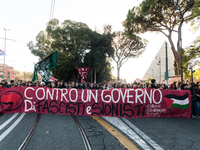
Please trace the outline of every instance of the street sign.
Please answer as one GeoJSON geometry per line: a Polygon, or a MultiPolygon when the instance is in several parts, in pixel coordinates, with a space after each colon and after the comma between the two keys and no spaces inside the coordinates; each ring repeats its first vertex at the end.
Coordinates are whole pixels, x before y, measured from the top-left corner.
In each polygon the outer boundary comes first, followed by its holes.
{"type": "Polygon", "coordinates": [[[165,80],[168,80],[169,79],[168,72],[165,72],[165,80]]]}

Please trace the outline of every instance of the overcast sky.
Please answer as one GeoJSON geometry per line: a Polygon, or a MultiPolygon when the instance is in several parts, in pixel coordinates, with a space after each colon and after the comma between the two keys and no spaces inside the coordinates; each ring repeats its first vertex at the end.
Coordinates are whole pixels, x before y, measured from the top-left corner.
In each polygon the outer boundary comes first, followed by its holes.
{"type": "MultiPolygon", "coordinates": [[[[0,0],[0,49],[4,50],[4,44],[5,31],[3,27],[10,30],[7,33],[6,52],[8,56],[6,58],[6,63],[13,66],[16,70],[25,71],[33,71],[34,63],[38,62],[38,58],[31,54],[29,48],[28,50],[27,43],[30,41],[35,41],[35,37],[41,30],[45,30],[47,22],[49,21],[50,16],[51,0],[0,0]]],[[[85,23],[93,30],[102,31],[104,24],[111,24],[113,27],[113,31],[123,31],[122,21],[126,19],[126,15],[129,9],[135,6],[138,6],[141,0],[95,0],[55,0],[55,4],[54,9],[53,18],[57,18],[61,22],[70,19],[79,22],[79,21],[85,23]]],[[[142,78],[148,67],[165,40],[167,40],[162,34],[150,33],[146,33],[141,36],[149,41],[146,50],[141,57],[135,59],[131,59],[122,67],[121,72],[121,78],[126,78],[129,82],[134,80],[137,78],[142,78]]],[[[190,25],[184,25],[182,31],[183,47],[187,46],[198,36],[200,32],[193,34],[189,29],[190,25]]],[[[114,76],[118,75],[116,69],[113,69],[113,74],[114,76]]],[[[0,63],[3,63],[3,57],[0,57],[0,63]]],[[[116,67],[114,61],[112,64],[114,68],[116,67]]]]}

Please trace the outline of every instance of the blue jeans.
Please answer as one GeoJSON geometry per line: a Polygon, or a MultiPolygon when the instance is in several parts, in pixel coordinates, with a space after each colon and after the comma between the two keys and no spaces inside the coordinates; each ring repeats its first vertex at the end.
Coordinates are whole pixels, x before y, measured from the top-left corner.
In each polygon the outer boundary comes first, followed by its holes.
{"type": "Polygon", "coordinates": [[[194,101],[192,101],[192,115],[197,116],[198,115],[199,117],[200,113],[199,115],[200,102],[194,101]]]}

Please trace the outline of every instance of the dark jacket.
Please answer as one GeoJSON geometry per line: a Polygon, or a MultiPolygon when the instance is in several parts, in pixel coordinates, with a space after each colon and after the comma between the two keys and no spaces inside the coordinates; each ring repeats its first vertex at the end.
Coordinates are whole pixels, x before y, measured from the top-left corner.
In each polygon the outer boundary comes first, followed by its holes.
{"type": "Polygon", "coordinates": [[[67,87],[63,84],[64,85],[60,85],[56,88],[65,88],[67,87]]]}
{"type": "Polygon", "coordinates": [[[191,97],[192,101],[196,101],[196,90],[195,90],[192,88],[188,88],[188,91],[189,89],[191,93],[191,97]]]}
{"type": "MultiPolygon", "coordinates": [[[[196,95],[196,101],[200,102],[200,97],[196,95]]],[[[200,90],[195,93],[199,95],[200,95],[200,90]]]]}

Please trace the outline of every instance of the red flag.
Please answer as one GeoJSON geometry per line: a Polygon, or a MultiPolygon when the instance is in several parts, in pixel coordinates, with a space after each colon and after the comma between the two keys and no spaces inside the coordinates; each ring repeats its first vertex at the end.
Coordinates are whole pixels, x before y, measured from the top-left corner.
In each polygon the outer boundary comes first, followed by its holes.
{"type": "Polygon", "coordinates": [[[59,80],[57,79],[56,78],[52,76],[49,80],[50,82],[55,81],[57,82],[59,80]]]}
{"type": "Polygon", "coordinates": [[[91,75],[91,84],[93,81],[93,79],[91,75]]]}
{"type": "Polygon", "coordinates": [[[81,78],[81,83],[83,83],[83,78],[81,78]]]}
{"type": "Polygon", "coordinates": [[[78,71],[82,79],[85,80],[86,79],[90,69],[89,67],[86,67],[82,68],[77,68],[78,71]]]}

